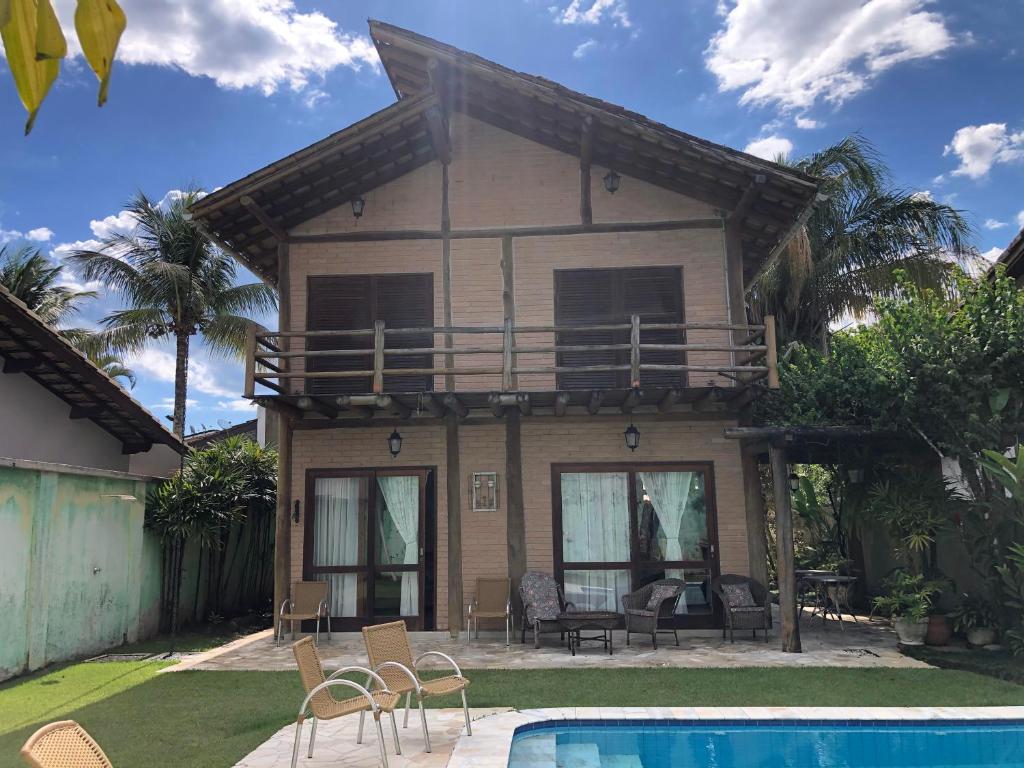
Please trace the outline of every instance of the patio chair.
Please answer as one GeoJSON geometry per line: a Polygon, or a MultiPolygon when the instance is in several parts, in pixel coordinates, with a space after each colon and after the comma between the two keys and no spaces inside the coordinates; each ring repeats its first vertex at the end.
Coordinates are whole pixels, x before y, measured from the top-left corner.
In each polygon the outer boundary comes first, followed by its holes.
{"type": "Polygon", "coordinates": [[[755,580],[746,576],[731,574],[725,574],[712,580],[711,585],[712,590],[722,602],[724,611],[723,639],[728,629],[730,642],[734,642],[734,630],[750,629],[756,639],[756,631],[760,629],[764,632],[765,643],[768,641],[768,630],[771,625],[771,602],[766,588],[755,580]]]}
{"type": "Polygon", "coordinates": [[[679,643],[677,631],[674,627],[659,628],[660,624],[673,618],[678,602],[686,586],[684,579],[668,578],[653,582],[632,593],[623,595],[621,599],[625,615],[626,644],[630,645],[630,635],[634,633],[650,635],[654,649],[657,650],[657,633],[673,633],[677,647],[679,643]]]}
{"type": "Polygon", "coordinates": [[[316,620],[315,641],[318,645],[321,619],[326,620],[328,641],[331,640],[329,609],[329,584],[325,581],[298,581],[291,584],[291,598],[285,599],[280,607],[276,638],[279,647],[286,622],[290,624],[292,639],[295,640],[295,622],[300,622],[304,620],[316,620]]]}
{"type": "MultiPolygon", "coordinates": [[[[473,736],[465,690],[470,682],[462,673],[456,662],[449,656],[438,651],[427,651],[414,658],[404,620],[384,624],[363,627],[362,632],[370,666],[374,672],[384,680],[388,689],[398,694],[406,693],[405,712],[403,727],[407,727],[412,693],[416,694],[424,738],[426,752],[431,752],[431,747],[423,700],[429,697],[461,693],[467,736],[473,736]],[[421,679],[419,667],[423,659],[428,657],[439,657],[452,667],[454,674],[426,680],[421,679]]],[[[360,717],[360,731],[362,727],[364,712],[360,717]]]]}
{"type": "Polygon", "coordinates": [[[71,720],[50,723],[43,726],[30,736],[21,749],[20,754],[25,763],[34,768],[112,768],[112,765],[100,747],[79,724],[71,720]]]}
{"type": "Polygon", "coordinates": [[[469,606],[469,636],[471,641],[474,629],[479,640],[479,619],[504,619],[506,631],[506,647],[510,646],[511,620],[512,615],[511,606],[511,580],[502,578],[485,578],[481,577],[476,579],[475,594],[469,606]]]}
{"type": "Polygon", "coordinates": [[[307,757],[312,758],[318,722],[360,712],[360,724],[357,743],[362,743],[363,717],[368,710],[373,714],[376,723],[382,765],[387,768],[388,764],[380,718],[382,713],[388,713],[391,718],[396,754],[401,755],[401,751],[394,711],[400,702],[400,696],[388,690],[384,680],[366,668],[355,666],[343,667],[326,678],[313,638],[306,637],[294,643],[292,647],[303,686],[307,693],[298,713],[291,767],[296,768],[303,724],[308,712],[312,720],[312,729],[307,757]],[[372,691],[350,680],[338,678],[345,673],[359,673],[376,682],[378,687],[372,691]],[[344,699],[335,699],[330,688],[347,687],[355,690],[357,695],[344,699]]]}
{"type": "Polygon", "coordinates": [[[539,648],[539,634],[547,632],[558,632],[564,641],[564,629],[558,621],[558,615],[575,608],[574,604],[565,600],[563,591],[551,575],[538,572],[527,572],[522,577],[519,588],[519,592],[522,605],[522,626],[521,643],[525,644],[527,626],[533,628],[534,648],[539,648]]]}

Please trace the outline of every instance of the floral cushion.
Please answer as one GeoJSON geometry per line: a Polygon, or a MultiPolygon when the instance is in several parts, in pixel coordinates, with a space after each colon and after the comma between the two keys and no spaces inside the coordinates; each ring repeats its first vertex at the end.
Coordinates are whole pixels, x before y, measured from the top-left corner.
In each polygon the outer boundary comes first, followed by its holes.
{"type": "Polygon", "coordinates": [[[537,572],[527,572],[522,578],[519,589],[525,612],[528,621],[531,625],[538,620],[555,620],[562,611],[559,599],[557,584],[552,576],[537,572]]]}
{"type": "Polygon", "coordinates": [[[734,609],[746,607],[757,607],[748,583],[737,583],[735,584],[722,584],[721,587],[730,608],[734,609]]]}
{"type": "Polygon", "coordinates": [[[651,595],[646,605],[646,611],[657,611],[662,601],[675,597],[679,590],[678,587],[671,585],[654,585],[651,595]]]}

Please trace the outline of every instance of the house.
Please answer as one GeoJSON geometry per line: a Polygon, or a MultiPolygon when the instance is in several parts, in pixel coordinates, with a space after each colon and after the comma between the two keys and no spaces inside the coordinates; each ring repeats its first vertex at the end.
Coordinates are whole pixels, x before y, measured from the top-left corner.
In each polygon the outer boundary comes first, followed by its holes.
{"type": "Polygon", "coordinates": [[[0,515],[0,605],[4,605],[4,619],[0,624],[0,679],[54,662],[96,652],[155,632],[159,608],[161,569],[159,544],[143,534],[144,510],[148,484],[177,470],[185,446],[128,393],[53,330],[7,290],[0,285],[0,515]]]}
{"type": "Polygon", "coordinates": [[[1013,278],[1020,284],[1024,278],[1024,229],[1022,229],[999,257],[996,262],[997,265],[1004,265],[1008,276],[1013,278]]]}
{"type": "Polygon", "coordinates": [[[577,608],[617,609],[621,594],[668,574],[688,582],[676,619],[681,628],[719,625],[707,583],[717,573],[765,574],[764,523],[755,464],[723,430],[741,424],[749,404],[765,386],[777,386],[772,320],[751,326],[744,309],[744,288],[777,255],[810,213],[817,182],[795,171],[686,134],[616,106],[388,24],[370,21],[370,31],[398,100],[392,106],[206,196],[192,211],[209,235],[280,292],[280,330],[251,332],[245,395],[279,414],[280,461],[276,603],[284,597],[290,579],[328,580],[333,628],[345,630],[400,615],[412,628],[462,630],[475,577],[520,577],[527,569],[554,573],[577,608]]]}

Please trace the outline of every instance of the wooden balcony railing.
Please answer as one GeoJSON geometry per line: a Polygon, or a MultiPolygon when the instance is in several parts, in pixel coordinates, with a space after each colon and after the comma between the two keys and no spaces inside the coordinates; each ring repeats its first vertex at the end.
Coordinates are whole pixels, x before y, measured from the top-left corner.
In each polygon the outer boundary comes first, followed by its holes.
{"type": "Polygon", "coordinates": [[[444,377],[444,391],[454,391],[456,379],[473,378],[477,383],[468,389],[496,389],[506,393],[520,390],[520,377],[550,381],[546,389],[556,389],[557,376],[569,374],[627,373],[630,388],[640,386],[645,373],[678,374],[678,380],[668,386],[686,387],[689,376],[705,374],[705,379],[721,379],[724,386],[746,386],[764,380],[769,388],[778,388],[778,377],[774,317],[768,316],[762,325],[744,325],[721,322],[671,323],[648,323],[633,315],[629,323],[582,325],[515,325],[509,320],[502,326],[468,326],[413,328],[388,328],[378,320],[372,329],[273,332],[253,325],[248,335],[244,395],[251,398],[261,393],[258,386],[283,395],[301,395],[308,385],[298,390],[294,382],[327,382],[340,379],[366,379],[371,389],[364,394],[384,394],[386,377],[444,377]],[[559,334],[603,334],[630,339],[619,343],[558,343],[559,334]],[[595,353],[616,358],[614,362],[595,364],[559,364],[559,355],[595,353]],[[341,370],[317,370],[325,361],[365,360],[365,365],[341,370]],[[648,343],[641,339],[655,332],[675,332],[682,341],[678,343],[648,343]],[[681,363],[652,362],[652,357],[665,358],[664,353],[676,353],[681,363]],[[441,363],[418,367],[410,366],[409,356],[441,363]],[[489,359],[489,364],[458,364],[466,358],[489,359]],[[538,343],[528,337],[555,338],[538,343]],[[430,337],[429,344],[412,342],[430,337]],[[481,377],[490,377],[489,385],[481,377]],[[395,364],[396,357],[406,357],[395,364]]]}

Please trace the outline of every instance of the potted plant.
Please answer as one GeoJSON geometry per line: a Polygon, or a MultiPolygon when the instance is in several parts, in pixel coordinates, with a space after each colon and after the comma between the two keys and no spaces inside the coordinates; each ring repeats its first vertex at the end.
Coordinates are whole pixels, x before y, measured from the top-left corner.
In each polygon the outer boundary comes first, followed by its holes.
{"type": "Polygon", "coordinates": [[[942,590],[939,583],[926,581],[922,575],[916,575],[903,571],[897,571],[885,581],[886,594],[876,597],[873,602],[875,609],[891,617],[900,643],[904,645],[923,645],[928,629],[928,616],[933,598],[942,590]]]}
{"type": "Polygon", "coordinates": [[[960,603],[952,615],[955,630],[966,635],[968,644],[973,647],[980,647],[995,643],[997,618],[996,613],[991,603],[983,597],[966,594],[962,595],[960,603]]]}

